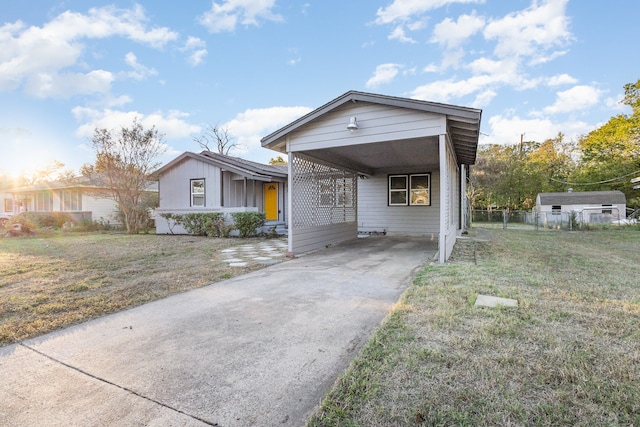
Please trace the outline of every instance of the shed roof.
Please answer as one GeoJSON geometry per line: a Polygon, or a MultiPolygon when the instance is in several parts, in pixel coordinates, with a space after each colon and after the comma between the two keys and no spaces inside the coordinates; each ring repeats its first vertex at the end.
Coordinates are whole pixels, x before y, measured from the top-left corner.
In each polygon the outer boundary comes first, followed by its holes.
{"type": "Polygon", "coordinates": [[[355,102],[359,101],[411,109],[445,115],[447,120],[448,131],[454,146],[460,164],[475,164],[480,128],[482,110],[473,108],[413,99],[390,96],[356,91],[349,91],[342,95],[270,134],[261,139],[262,147],[273,148],[278,144],[278,140],[288,133],[349,102],[355,102]]]}
{"type": "Polygon", "coordinates": [[[611,191],[600,191],[578,192],[565,192],[543,193],[539,193],[537,198],[540,205],[577,205],[600,204],[626,204],[626,197],[621,191],[617,190],[611,191]]]}

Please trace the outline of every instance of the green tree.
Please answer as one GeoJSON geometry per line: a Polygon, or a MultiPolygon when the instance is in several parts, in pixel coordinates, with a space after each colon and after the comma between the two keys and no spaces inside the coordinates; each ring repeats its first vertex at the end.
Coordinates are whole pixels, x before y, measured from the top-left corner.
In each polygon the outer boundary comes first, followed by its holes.
{"type": "Polygon", "coordinates": [[[638,204],[637,195],[637,190],[633,190],[630,179],[640,171],[640,79],[636,83],[625,84],[625,96],[622,102],[633,109],[630,115],[620,114],[612,117],[608,122],[584,136],[578,141],[579,163],[571,178],[575,185],[582,186],[586,190],[610,190],[617,189],[623,191],[627,197],[628,204],[638,204]]]}
{"type": "Polygon", "coordinates": [[[89,177],[94,184],[101,188],[108,189],[108,194],[117,204],[128,233],[137,233],[144,228],[149,206],[148,189],[151,182],[149,178],[150,174],[161,165],[157,160],[166,150],[162,141],[163,137],[155,127],[146,130],[135,118],[130,128],[122,127],[117,131],[110,131],[106,129],[95,129],[92,139],[92,145],[96,155],[96,162],[92,165],[84,165],[81,170],[82,174],[89,177]]]}

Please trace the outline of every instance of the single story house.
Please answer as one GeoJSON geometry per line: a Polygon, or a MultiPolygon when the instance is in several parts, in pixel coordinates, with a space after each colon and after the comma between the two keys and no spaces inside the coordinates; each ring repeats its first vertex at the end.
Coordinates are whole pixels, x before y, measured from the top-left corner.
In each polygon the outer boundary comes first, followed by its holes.
{"type": "Polygon", "coordinates": [[[614,221],[618,221],[626,218],[626,198],[623,192],[618,190],[608,191],[593,191],[575,192],[571,190],[566,192],[539,193],[536,198],[536,205],[534,209],[542,218],[544,223],[555,222],[559,222],[563,216],[574,214],[577,221],[581,223],[610,223],[614,221]]]}
{"type": "Polygon", "coordinates": [[[100,221],[112,224],[118,224],[116,217],[117,205],[108,195],[108,190],[97,187],[85,177],[79,177],[62,181],[43,182],[5,190],[2,209],[5,214],[12,215],[27,212],[62,212],[68,215],[73,221],[100,221]]]}
{"type": "Polygon", "coordinates": [[[349,91],[263,138],[262,146],[288,155],[288,190],[285,208],[287,213],[289,252],[295,255],[357,237],[359,232],[374,231],[399,235],[423,236],[438,241],[440,262],[445,262],[451,254],[457,237],[466,227],[469,208],[466,191],[470,165],[475,163],[480,129],[481,109],[354,91],[349,91]]]}
{"type": "Polygon", "coordinates": [[[276,226],[279,232],[283,232],[287,214],[286,206],[287,192],[287,165],[267,165],[208,151],[202,151],[201,153],[185,152],[153,173],[152,178],[158,181],[159,195],[159,206],[156,210],[156,234],[186,234],[185,230],[178,225],[171,224],[161,215],[165,213],[178,214],[216,212],[226,214],[245,211],[253,211],[264,212],[267,223],[270,227],[276,226]]]}

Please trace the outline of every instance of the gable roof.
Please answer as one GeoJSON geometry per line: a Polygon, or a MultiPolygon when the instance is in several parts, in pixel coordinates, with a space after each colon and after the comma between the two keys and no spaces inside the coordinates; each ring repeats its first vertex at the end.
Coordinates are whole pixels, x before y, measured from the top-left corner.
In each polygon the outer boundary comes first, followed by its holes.
{"type": "Polygon", "coordinates": [[[177,157],[157,170],[152,174],[152,178],[156,180],[162,175],[169,170],[182,162],[186,159],[194,159],[249,178],[261,181],[270,181],[274,178],[286,178],[288,174],[287,171],[287,165],[267,165],[247,160],[208,151],[203,151],[200,153],[186,152],[177,157]]]}
{"type": "Polygon", "coordinates": [[[448,131],[461,164],[474,164],[475,162],[480,131],[480,125],[482,110],[478,109],[427,101],[354,91],[349,91],[261,139],[262,146],[268,148],[275,144],[278,139],[325,114],[349,102],[355,102],[359,101],[410,109],[445,115],[447,119],[448,131]]]}
{"type": "Polygon", "coordinates": [[[626,204],[626,197],[621,191],[617,190],[611,191],[570,192],[539,193],[537,199],[540,205],[577,205],[600,204],[626,204]]]}

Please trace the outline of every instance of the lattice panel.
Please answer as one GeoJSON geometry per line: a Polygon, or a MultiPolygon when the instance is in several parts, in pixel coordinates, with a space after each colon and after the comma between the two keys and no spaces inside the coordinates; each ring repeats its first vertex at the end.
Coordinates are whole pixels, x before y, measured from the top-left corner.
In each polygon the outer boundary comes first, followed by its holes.
{"type": "Polygon", "coordinates": [[[292,197],[293,207],[292,211],[293,227],[298,228],[311,227],[357,221],[357,175],[317,161],[301,154],[293,153],[292,158],[292,197]]]}

